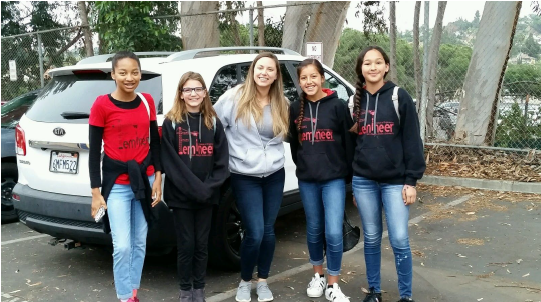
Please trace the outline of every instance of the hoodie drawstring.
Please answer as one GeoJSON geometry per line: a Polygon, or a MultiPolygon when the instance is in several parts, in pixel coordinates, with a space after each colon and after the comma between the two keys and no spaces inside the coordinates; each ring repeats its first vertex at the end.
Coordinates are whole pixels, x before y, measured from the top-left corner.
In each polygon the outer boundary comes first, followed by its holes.
{"type": "Polygon", "coordinates": [[[379,92],[376,96],[376,100],[374,113],[373,126],[373,131],[375,136],[377,131],[376,129],[377,129],[376,125],[377,113],[378,102],[379,96],[379,92]]]}
{"type": "MultiPolygon", "coordinates": [[[[379,97],[379,93],[377,93],[376,98],[375,108],[374,112],[373,123],[373,133],[376,134],[376,126],[377,110],[379,97]]],[[[369,104],[370,98],[369,93],[366,93],[367,99],[366,107],[365,112],[365,116],[364,125],[366,128],[367,121],[369,104]]]]}
{"type": "MultiPolygon", "coordinates": [[[[191,129],[189,121],[189,117],[187,113],[186,116],[186,120],[188,128],[189,146],[189,155],[190,161],[192,158],[192,142],[191,133],[191,129]]],[[[200,143],[201,141],[201,115],[199,115],[199,126],[198,139],[200,143]]]]}
{"type": "Polygon", "coordinates": [[[312,129],[312,146],[314,143],[315,137],[315,133],[317,129],[317,125],[318,111],[320,103],[321,102],[318,102],[316,108],[316,114],[315,123],[312,114],[312,108],[310,103],[308,103],[310,111],[310,122],[312,129]]]}

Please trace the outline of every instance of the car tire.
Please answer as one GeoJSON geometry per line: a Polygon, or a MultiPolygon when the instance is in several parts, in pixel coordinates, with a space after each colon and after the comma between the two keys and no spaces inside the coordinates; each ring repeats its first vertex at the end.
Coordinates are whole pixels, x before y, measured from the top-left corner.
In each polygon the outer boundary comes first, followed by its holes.
{"type": "Polygon", "coordinates": [[[18,176],[18,172],[16,163],[6,162],[1,164],[2,195],[1,214],[1,224],[17,221],[18,220],[18,216],[14,208],[12,200],[12,191],[17,182],[18,176]]]}
{"type": "Polygon", "coordinates": [[[228,186],[223,192],[221,202],[215,209],[213,215],[213,223],[211,229],[209,241],[209,261],[212,267],[224,270],[232,270],[236,271],[240,270],[240,247],[244,234],[244,230],[240,214],[236,205],[236,201],[232,189],[228,186]]]}

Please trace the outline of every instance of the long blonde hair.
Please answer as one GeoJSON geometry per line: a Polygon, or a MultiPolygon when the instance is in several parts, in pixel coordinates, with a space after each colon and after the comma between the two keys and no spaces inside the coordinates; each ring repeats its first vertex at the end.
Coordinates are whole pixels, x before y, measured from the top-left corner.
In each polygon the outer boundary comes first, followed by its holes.
{"type": "Polygon", "coordinates": [[[271,111],[273,126],[273,132],[275,136],[280,135],[284,137],[287,135],[289,126],[289,104],[287,100],[284,96],[284,92],[280,64],[277,58],[273,53],[267,52],[263,52],[256,57],[251,64],[245,82],[239,90],[240,94],[236,119],[236,122],[239,118],[250,128],[250,116],[253,116],[256,123],[261,123],[263,118],[263,111],[258,103],[257,96],[257,85],[254,80],[254,71],[257,61],[265,57],[270,58],[274,61],[276,66],[277,78],[271,85],[269,92],[271,111]]]}
{"type": "Polygon", "coordinates": [[[201,104],[201,109],[200,107],[201,114],[204,119],[204,123],[208,129],[212,129],[214,124],[214,119],[217,115],[212,105],[207,89],[206,85],[202,76],[198,73],[189,71],[185,73],[181,78],[178,84],[174,102],[172,109],[165,116],[172,121],[178,123],[184,122],[184,119],[188,112],[185,101],[181,98],[182,94],[182,90],[185,84],[188,80],[192,80],[199,81],[204,89],[206,94],[201,104]]]}

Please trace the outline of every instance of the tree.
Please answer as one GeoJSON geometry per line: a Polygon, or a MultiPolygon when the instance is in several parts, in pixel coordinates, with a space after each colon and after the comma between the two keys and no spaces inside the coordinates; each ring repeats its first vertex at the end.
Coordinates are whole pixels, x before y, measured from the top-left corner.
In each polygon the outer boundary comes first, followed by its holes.
{"type": "Polygon", "coordinates": [[[286,10],[284,22],[284,26],[282,40],[282,47],[293,50],[301,54],[303,47],[304,37],[306,29],[308,19],[310,15],[311,9],[311,5],[303,5],[302,6],[302,1],[291,1],[290,4],[301,4],[296,6],[288,6],[286,10]]]}
{"type": "Polygon", "coordinates": [[[172,51],[181,49],[181,44],[180,39],[172,34],[178,29],[178,18],[160,19],[152,18],[161,15],[177,15],[178,11],[177,2],[146,1],[134,2],[112,1],[97,1],[95,5],[98,14],[96,27],[100,38],[100,53],[112,53],[120,50],[141,51],[172,51]]]}
{"type": "MultiPolygon", "coordinates": [[[[242,43],[239,30],[239,24],[236,18],[237,15],[242,13],[238,11],[227,11],[229,12],[219,13],[220,23],[219,27],[221,36],[227,35],[231,36],[234,44],[230,46],[237,46],[246,45],[249,43],[242,43]]],[[[225,9],[230,10],[244,8],[244,2],[240,1],[225,1],[225,9]]],[[[220,44],[224,47],[226,45],[220,44]]],[[[224,4],[224,2],[221,3],[224,4]]]]}
{"type": "MultiPolygon", "coordinates": [[[[2,88],[1,92],[3,100],[7,100],[24,93],[36,89],[41,86],[41,76],[38,49],[38,36],[34,34],[12,38],[5,38],[9,36],[67,26],[59,20],[54,10],[61,5],[70,12],[74,9],[74,5],[55,2],[39,1],[22,4],[17,2],[1,1],[2,44],[1,65],[2,74],[1,78],[2,88]],[[9,60],[15,60],[17,67],[17,81],[11,81],[9,74],[9,60]]],[[[81,39],[80,31],[76,29],[56,31],[41,34],[44,70],[53,65],[57,67],[63,67],[70,57],[68,49],[81,39]]]]}
{"type": "Polygon", "coordinates": [[[438,61],[437,82],[436,89],[438,93],[438,97],[441,102],[458,99],[457,95],[461,95],[461,91],[470,62],[472,54],[472,48],[468,46],[447,44],[441,44],[439,50],[438,61]]]}
{"type": "Polygon", "coordinates": [[[389,31],[390,45],[390,70],[388,75],[390,80],[398,85],[397,71],[396,56],[396,1],[390,1],[389,3],[390,11],[389,15],[390,27],[389,31]]]}
{"type": "Polygon", "coordinates": [[[422,75],[421,70],[420,54],[419,49],[420,45],[419,40],[419,23],[420,15],[421,1],[416,1],[414,12],[413,37],[413,48],[412,46],[413,52],[414,69],[415,85],[415,95],[417,102],[416,101],[417,112],[419,112],[421,96],[422,75]]]}
{"type": "Polygon", "coordinates": [[[510,50],[513,43],[513,37],[521,7],[521,2],[515,1],[513,2],[486,2],[484,8],[476,40],[474,45],[472,57],[463,87],[464,95],[460,102],[460,108],[455,133],[455,140],[461,143],[473,145],[491,144],[494,133],[499,96],[501,91],[501,84],[505,71],[510,50]]]}
{"type": "Polygon", "coordinates": [[[78,7],[79,15],[81,19],[81,24],[83,27],[84,39],[86,54],[87,58],[94,55],[93,48],[92,37],[89,25],[88,18],[88,12],[85,3],[85,1],[78,1],[78,7]]]}
{"type": "Polygon", "coordinates": [[[528,37],[525,41],[523,47],[523,52],[528,55],[535,58],[539,58],[539,56],[541,53],[541,47],[539,43],[534,40],[533,35],[531,32],[528,37]]]}
{"type": "Polygon", "coordinates": [[[332,68],[334,61],[335,55],[339,40],[344,24],[346,17],[346,15],[350,2],[344,1],[338,1],[334,2],[323,2],[314,6],[312,10],[310,21],[306,34],[305,39],[306,42],[324,42],[323,49],[323,63],[332,68]]]}
{"type": "Polygon", "coordinates": [[[447,2],[445,1],[438,2],[438,7],[435,25],[433,30],[428,58],[428,88],[426,114],[426,133],[430,136],[433,132],[433,116],[436,93],[437,75],[437,69],[441,37],[442,33],[442,22],[447,2]]]}
{"type": "MultiPolygon", "coordinates": [[[[182,37],[183,49],[192,49],[214,47],[220,46],[220,33],[218,27],[218,14],[210,14],[208,15],[203,15],[184,17],[181,19],[182,37]]],[[[216,11],[219,7],[219,1],[186,1],[181,3],[181,14],[188,14],[203,13],[209,11],[216,11]]]]}
{"type": "MultiPolygon", "coordinates": [[[[258,8],[258,14],[257,18],[258,22],[258,36],[259,46],[265,46],[264,35],[265,31],[264,14],[264,9],[262,8],[258,8]]],[[[263,6],[262,1],[256,1],[256,5],[259,7],[263,6]]]]}
{"type": "Polygon", "coordinates": [[[475,14],[474,19],[472,22],[472,27],[478,28],[480,23],[480,14],[479,10],[476,10],[475,14]]]}
{"type": "Polygon", "coordinates": [[[528,94],[535,98],[541,98],[541,64],[532,65],[528,64],[512,64],[514,65],[509,65],[505,73],[503,85],[503,94],[524,97],[528,94]]]}

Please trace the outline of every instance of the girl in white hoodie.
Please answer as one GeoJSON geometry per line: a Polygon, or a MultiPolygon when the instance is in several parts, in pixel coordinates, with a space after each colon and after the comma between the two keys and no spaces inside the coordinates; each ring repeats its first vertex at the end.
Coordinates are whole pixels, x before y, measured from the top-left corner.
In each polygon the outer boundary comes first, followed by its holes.
{"type": "Polygon", "coordinates": [[[258,301],[273,301],[273,296],[266,282],[274,254],[275,246],[274,224],[281,205],[285,178],[284,166],[285,162],[283,140],[287,135],[289,124],[289,102],[284,96],[282,79],[279,61],[274,54],[266,52],[258,55],[251,64],[245,83],[229,90],[219,98],[214,107],[224,127],[229,147],[229,166],[231,174],[231,184],[246,231],[241,247],[241,280],[237,291],[236,302],[251,302],[251,283],[254,267],[258,267],[258,280],[257,289],[258,301]]]}

